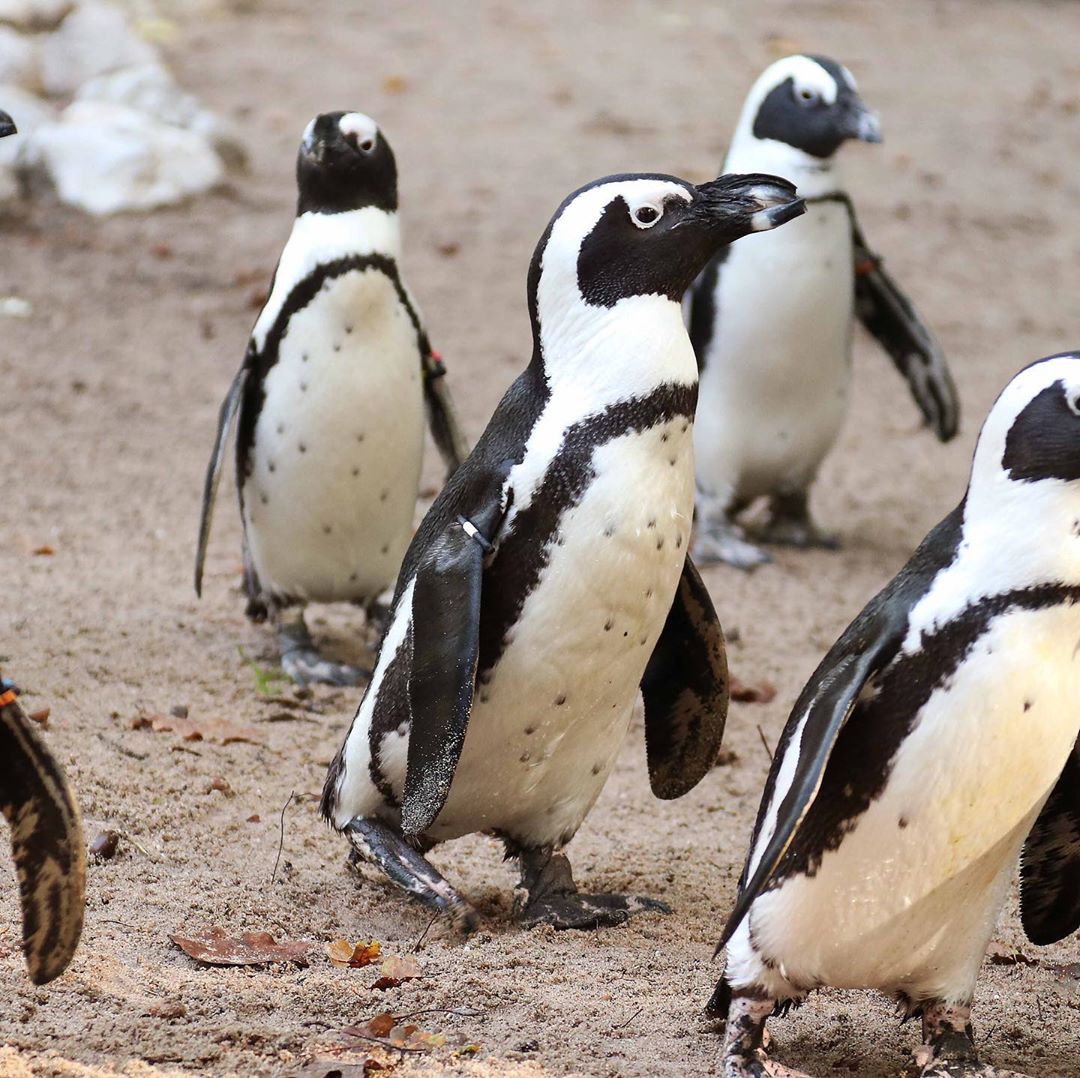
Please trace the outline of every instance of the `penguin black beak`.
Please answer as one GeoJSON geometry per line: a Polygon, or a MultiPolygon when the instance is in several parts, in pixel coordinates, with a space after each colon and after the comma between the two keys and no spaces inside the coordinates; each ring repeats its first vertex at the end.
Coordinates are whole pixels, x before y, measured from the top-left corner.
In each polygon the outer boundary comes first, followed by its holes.
{"type": "Polygon", "coordinates": [[[736,235],[769,230],[785,223],[805,213],[805,203],[798,195],[795,186],[787,180],[767,174],[732,174],[719,177],[695,188],[700,199],[696,208],[736,235]]]}
{"type": "Polygon", "coordinates": [[[857,96],[852,102],[848,112],[844,128],[845,137],[871,143],[881,143],[883,140],[879,118],[875,112],[867,107],[857,96]]]}
{"type": "Polygon", "coordinates": [[[16,134],[17,130],[15,123],[12,119],[6,112],[0,111],[0,138],[16,134]]]}

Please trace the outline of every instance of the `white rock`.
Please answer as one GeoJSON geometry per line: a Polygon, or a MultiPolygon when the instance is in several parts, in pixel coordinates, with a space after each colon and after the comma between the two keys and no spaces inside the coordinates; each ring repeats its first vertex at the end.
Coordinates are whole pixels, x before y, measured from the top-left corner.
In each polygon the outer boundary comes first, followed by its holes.
{"type": "Polygon", "coordinates": [[[45,38],[41,48],[41,80],[46,92],[57,96],[72,94],[84,83],[97,76],[126,67],[157,63],[156,49],[132,32],[121,10],[99,0],[82,0],[64,20],[56,31],[45,38]]]}
{"type": "Polygon", "coordinates": [[[132,108],[104,102],[78,101],[67,107],[56,122],[43,124],[32,134],[19,158],[19,168],[26,171],[30,180],[46,177],[64,202],[98,215],[133,210],[145,210],[176,203],[209,189],[222,180],[225,172],[220,159],[203,136],[157,121],[132,108]]]}
{"type": "Polygon", "coordinates": [[[14,85],[30,90],[37,90],[40,85],[40,59],[38,43],[32,38],[24,36],[9,27],[0,26],[0,83],[14,85]]]}
{"type": "Polygon", "coordinates": [[[38,31],[54,29],[74,5],[73,0],[0,0],[0,23],[5,23],[25,31],[38,31]]]}
{"type": "Polygon", "coordinates": [[[229,168],[244,168],[247,158],[246,149],[233,128],[209,110],[193,95],[181,89],[172,76],[162,65],[156,63],[126,68],[96,77],[79,88],[75,100],[100,101],[128,106],[159,120],[197,133],[208,139],[229,168]]]}
{"type": "Polygon", "coordinates": [[[16,86],[0,84],[0,108],[11,115],[18,129],[18,134],[0,140],[0,205],[13,199],[20,193],[16,172],[16,160],[31,134],[44,123],[52,119],[52,109],[37,97],[16,86]]]}

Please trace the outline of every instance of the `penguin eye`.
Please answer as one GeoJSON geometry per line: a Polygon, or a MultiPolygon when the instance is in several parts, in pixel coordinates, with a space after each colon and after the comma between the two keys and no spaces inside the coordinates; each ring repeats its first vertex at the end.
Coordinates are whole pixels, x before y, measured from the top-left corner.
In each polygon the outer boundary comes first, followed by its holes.
{"type": "Polygon", "coordinates": [[[632,216],[633,221],[638,227],[645,228],[652,227],[661,217],[661,212],[657,207],[650,205],[644,205],[633,211],[632,216]]]}
{"type": "Polygon", "coordinates": [[[1067,406],[1072,413],[1080,418],[1080,390],[1075,390],[1066,394],[1066,402],[1067,406]]]}
{"type": "Polygon", "coordinates": [[[808,87],[801,87],[796,92],[796,98],[799,103],[804,106],[810,106],[819,102],[820,98],[818,93],[814,90],[808,87]]]}
{"type": "Polygon", "coordinates": [[[373,149],[375,144],[373,139],[367,138],[359,143],[359,149],[365,153],[370,153],[373,149]]]}

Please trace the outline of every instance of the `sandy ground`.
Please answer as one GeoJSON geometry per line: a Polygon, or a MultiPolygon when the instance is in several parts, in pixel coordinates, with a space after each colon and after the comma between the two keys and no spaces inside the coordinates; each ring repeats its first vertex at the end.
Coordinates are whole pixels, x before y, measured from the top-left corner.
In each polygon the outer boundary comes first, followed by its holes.
{"type": "MultiPolygon", "coordinates": [[[[402,4],[268,1],[238,12],[182,8],[170,56],[183,83],[243,126],[253,169],[234,189],[168,213],[97,222],[40,202],[2,220],[0,291],[30,300],[33,316],[0,323],[4,421],[0,631],[6,670],[24,686],[27,708],[52,708],[50,740],[78,789],[90,837],[107,827],[123,832],[116,858],[91,863],[85,940],[70,970],[50,987],[33,989],[20,966],[13,873],[0,862],[0,1075],[285,1075],[342,1047],[336,1030],[382,1011],[459,1010],[415,1019],[449,1041],[430,1055],[377,1056],[402,1073],[653,1075],[715,1074],[718,1042],[699,1012],[718,972],[710,954],[731,899],[768,762],[757,728],[775,744],[792,700],[828,645],[962,493],[975,432],[997,390],[1022,363],[1077,344],[1079,4],[1019,2],[704,3],[402,4]],[[853,415],[816,491],[820,518],[844,536],[842,554],[786,554],[754,577],[723,569],[706,574],[744,680],[770,679],[780,691],[771,705],[733,705],[727,743],[736,756],[679,803],[653,801],[645,781],[640,727],[634,727],[614,776],[569,851],[581,881],[594,889],[631,889],[664,898],[675,912],[595,934],[524,933],[509,921],[513,877],[493,843],[478,837],[443,846],[434,859],[481,909],[485,925],[465,946],[432,927],[420,951],[425,976],[384,992],[371,989],[376,971],[334,968],[323,954],[327,941],[376,937],[392,955],[410,950],[429,922],[426,913],[374,878],[359,881],[344,868],[344,844],[317,819],[316,794],[359,693],[319,690],[305,710],[261,697],[240,653],[272,664],[269,635],[245,622],[238,593],[239,525],[229,497],[221,504],[203,601],[193,597],[191,571],[200,488],[218,404],[233,373],[292,215],[294,145],[309,116],[327,108],[362,108],[380,119],[399,156],[408,277],[444,355],[472,438],[530,350],[523,284],[529,253],[553,209],[569,189],[604,173],[640,168],[704,179],[714,173],[747,86],[774,54],[797,47],[844,59],[883,118],[887,143],[845,152],[866,229],[938,331],[952,362],[966,411],[962,437],[942,449],[925,430],[889,362],[860,335],[853,415]],[[218,926],[313,943],[308,968],[214,969],[198,966],[169,942],[169,933],[218,926]],[[256,744],[193,742],[132,724],[180,704],[198,722],[253,726],[256,744]],[[293,790],[276,878],[280,811],[293,790]]],[[[1040,951],[1023,940],[1011,897],[997,937],[1026,961],[986,964],[975,1016],[986,1056],[1038,1076],[1080,1075],[1080,989],[1066,968],[1080,959],[1078,940],[1040,951]]],[[[774,1029],[781,1057],[816,1074],[900,1075],[918,1034],[868,993],[823,993],[774,1029]]],[[[314,623],[342,657],[364,658],[360,612],[326,608],[314,623]]]]}

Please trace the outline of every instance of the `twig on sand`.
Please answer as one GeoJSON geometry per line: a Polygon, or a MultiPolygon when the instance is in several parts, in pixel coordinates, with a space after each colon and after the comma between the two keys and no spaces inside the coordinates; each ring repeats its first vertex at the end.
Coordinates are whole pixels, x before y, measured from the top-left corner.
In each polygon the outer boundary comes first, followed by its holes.
{"type": "Polygon", "coordinates": [[[411,949],[411,953],[418,953],[424,940],[433,924],[440,914],[437,910],[433,915],[416,941],[411,949]]]}
{"type": "Polygon", "coordinates": [[[448,1008],[436,1008],[422,1009],[399,1015],[393,1015],[395,1022],[401,1022],[419,1016],[431,1014],[442,1014],[463,1017],[479,1017],[485,1014],[484,1010],[470,1007],[448,1008]]]}
{"type": "Polygon", "coordinates": [[[611,1028],[613,1032],[626,1027],[643,1012],[644,1008],[643,1005],[635,1011],[623,1022],[611,1028]]]}
{"type": "Polygon", "coordinates": [[[774,755],[762,727],[760,723],[757,726],[757,732],[768,756],[771,765],[774,758],[774,755]]]}
{"type": "Polygon", "coordinates": [[[272,874],[271,881],[272,885],[276,880],[276,875],[283,850],[284,838],[285,814],[288,808],[295,798],[295,791],[291,791],[289,797],[282,808],[280,816],[280,829],[279,844],[272,874]]]}

